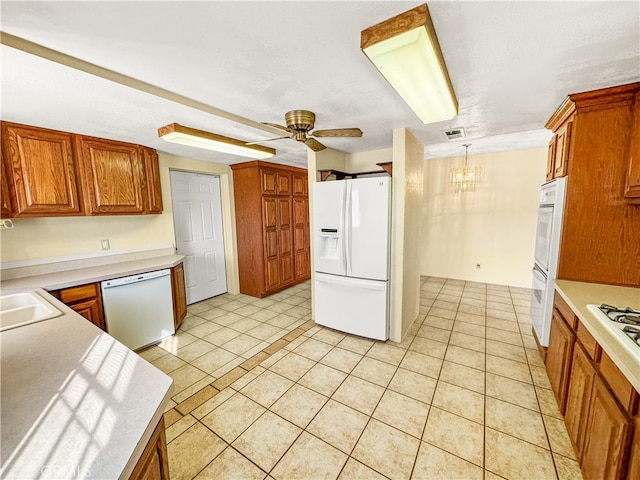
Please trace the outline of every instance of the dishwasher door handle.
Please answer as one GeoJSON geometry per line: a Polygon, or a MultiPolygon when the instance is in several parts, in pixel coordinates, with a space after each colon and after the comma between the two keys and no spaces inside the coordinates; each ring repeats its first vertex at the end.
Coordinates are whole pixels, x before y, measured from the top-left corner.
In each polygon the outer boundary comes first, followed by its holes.
{"type": "Polygon", "coordinates": [[[129,276],[101,282],[101,287],[104,289],[116,287],[153,279],[158,278],[164,276],[170,275],[170,270],[165,268],[164,270],[160,270],[146,273],[142,274],[129,276]]]}

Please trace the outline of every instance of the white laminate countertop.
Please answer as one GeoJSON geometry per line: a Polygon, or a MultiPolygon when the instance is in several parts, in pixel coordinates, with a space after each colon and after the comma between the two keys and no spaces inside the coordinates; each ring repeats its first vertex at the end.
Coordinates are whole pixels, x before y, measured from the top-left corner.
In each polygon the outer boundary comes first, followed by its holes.
{"type": "Polygon", "coordinates": [[[176,254],[171,254],[140,259],[118,262],[60,271],[38,275],[34,275],[2,281],[0,285],[1,289],[25,289],[42,288],[49,291],[117,278],[161,269],[174,267],[183,261],[185,256],[176,254]]]}
{"type": "Polygon", "coordinates": [[[607,354],[638,392],[640,392],[640,361],[629,354],[623,349],[618,340],[602,325],[600,320],[587,309],[588,304],[600,304],[604,303],[617,306],[622,308],[629,307],[640,310],[640,288],[616,286],[563,280],[556,280],[556,289],[607,354]]]}
{"type": "Polygon", "coordinates": [[[37,293],[62,312],[62,316],[5,331],[0,333],[1,385],[1,464],[0,477],[8,479],[37,478],[82,478],[105,479],[128,478],[162,415],[172,389],[172,379],[41,289],[36,289],[37,293]]]}

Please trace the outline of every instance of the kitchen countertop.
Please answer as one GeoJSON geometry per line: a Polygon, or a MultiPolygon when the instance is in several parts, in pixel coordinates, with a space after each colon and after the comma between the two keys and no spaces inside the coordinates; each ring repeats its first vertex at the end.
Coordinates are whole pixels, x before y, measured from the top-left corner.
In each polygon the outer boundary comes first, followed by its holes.
{"type": "Polygon", "coordinates": [[[89,266],[70,270],[63,270],[44,274],[27,276],[8,280],[3,280],[0,284],[0,288],[5,289],[19,288],[24,289],[42,288],[49,291],[117,278],[161,269],[174,267],[183,261],[185,256],[176,254],[171,254],[141,259],[124,261],[116,263],[89,266]]]}
{"type": "Polygon", "coordinates": [[[619,341],[602,325],[600,320],[587,309],[588,304],[600,304],[605,303],[623,308],[628,307],[640,310],[640,288],[626,287],[561,280],[556,280],[556,290],[567,303],[608,355],[638,392],[640,392],[640,362],[621,347],[619,341]]]}
{"type": "MultiPolygon", "coordinates": [[[[61,312],[61,316],[5,331],[0,333],[1,385],[1,478],[88,478],[105,479],[128,478],[162,415],[172,389],[172,379],[41,289],[34,290],[61,312]]],[[[61,284],[53,283],[54,288],[61,284]]]]}

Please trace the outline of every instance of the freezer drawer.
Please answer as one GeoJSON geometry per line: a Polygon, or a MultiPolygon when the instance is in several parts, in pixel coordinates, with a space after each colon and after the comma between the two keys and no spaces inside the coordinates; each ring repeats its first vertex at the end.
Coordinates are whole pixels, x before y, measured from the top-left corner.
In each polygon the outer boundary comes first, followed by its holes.
{"type": "Polygon", "coordinates": [[[315,273],[315,321],[319,324],[341,331],[373,339],[388,340],[388,320],[389,316],[388,305],[388,281],[367,280],[315,273]]]}

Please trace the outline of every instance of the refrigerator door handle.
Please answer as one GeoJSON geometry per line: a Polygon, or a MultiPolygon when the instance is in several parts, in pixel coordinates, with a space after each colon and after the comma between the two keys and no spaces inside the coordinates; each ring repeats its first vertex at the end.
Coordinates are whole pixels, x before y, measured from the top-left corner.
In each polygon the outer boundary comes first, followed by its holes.
{"type": "Polygon", "coordinates": [[[351,262],[351,233],[352,219],[351,210],[352,206],[351,197],[351,181],[346,181],[345,198],[345,214],[344,239],[343,246],[345,254],[346,270],[347,275],[350,275],[352,271],[351,262]]]}

